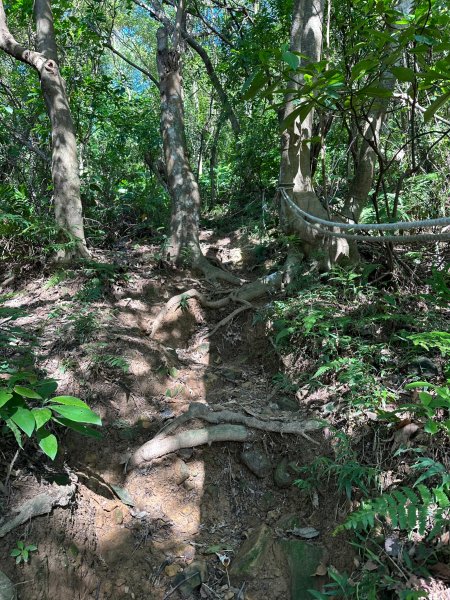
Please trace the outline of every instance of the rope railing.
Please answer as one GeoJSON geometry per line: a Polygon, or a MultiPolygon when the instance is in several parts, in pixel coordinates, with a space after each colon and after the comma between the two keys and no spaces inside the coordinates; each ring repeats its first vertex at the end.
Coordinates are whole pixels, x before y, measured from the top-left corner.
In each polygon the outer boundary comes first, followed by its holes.
{"type": "Polygon", "coordinates": [[[402,229],[410,229],[422,227],[442,227],[450,225],[450,218],[444,218],[405,222],[398,222],[386,224],[353,224],[324,220],[303,210],[294,203],[288,195],[285,188],[292,188],[292,185],[279,185],[279,190],[283,199],[292,210],[299,215],[306,225],[324,236],[378,243],[390,242],[400,244],[406,244],[419,242],[436,241],[450,241],[450,233],[435,233],[404,235],[388,235],[376,237],[368,235],[348,234],[329,230],[314,224],[317,223],[330,227],[348,230],[349,229],[365,231],[377,230],[380,231],[386,231],[402,229]],[[307,218],[315,223],[310,223],[304,219],[307,218]]]}

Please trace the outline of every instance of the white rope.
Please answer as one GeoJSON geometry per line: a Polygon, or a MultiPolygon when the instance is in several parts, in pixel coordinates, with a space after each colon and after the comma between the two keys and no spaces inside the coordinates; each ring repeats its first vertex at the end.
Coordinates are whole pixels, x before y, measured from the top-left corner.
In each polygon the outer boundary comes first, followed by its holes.
{"type": "MultiPolygon", "coordinates": [[[[352,224],[325,220],[310,214],[304,211],[295,205],[298,211],[301,215],[310,219],[315,222],[325,226],[338,227],[345,230],[353,230],[368,231],[372,230],[387,231],[391,230],[425,228],[440,226],[444,227],[450,225],[450,218],[442,217],[443,218],[421,220],[419,221],[398,222],[382,224],[371,223],[369,224],[352,224]]],[[[291,200],[283,187],[279,187],[284,199],[291,200]]]]}
{"type": "MultiPolygon", "coordinates": [[[[381,243],[390,242],[398,244],[405,244],[430,241],[434,242],[439,241],[450,241],[450,233],[436,233],[426,234],[404,235],[368,236],[353,234],[347,234],[328,230],[312,223],[308,223],[304,217],[306,217],[312,220],[324,223],[335,228],[341,228],[347,224],[339,222],[325,221],[300,209],[289,197],[284,189],[281,186],[279,189],[284,200],[293,211],[299,214],[301,219],[307,227],[310,227],[322,235],[330,237],[340,238],[363,241],[371,243],[381,243]]],[[[399,223],[388,224],[394,225],[397,230],[399,223]]],[[[450,222],[450,219],[440,219],[442,220],[450,222]]],[[[373,228],[373,225],[368,225],[369,229],[373,228]]]]}

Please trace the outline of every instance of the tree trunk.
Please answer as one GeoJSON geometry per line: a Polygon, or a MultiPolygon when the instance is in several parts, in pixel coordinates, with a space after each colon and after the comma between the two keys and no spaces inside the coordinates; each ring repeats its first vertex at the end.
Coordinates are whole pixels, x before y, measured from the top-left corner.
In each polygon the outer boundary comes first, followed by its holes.
{"type": "Polygon", "coordinates": [[[202,271],[207,278],[225,280],[235,284],[241,281],[229,273],[213,267],[202,254],[199,242],[199,224],[201,199],[198,185],[189,162],[185,133],[182,79],[180,69],[180,56],[176,43],[173,48],[169,48],[169,38],[167,28],[163,26],[157,31],[157,64],[160,81],[161,109],[161,130],[168,187],[172,203],[168,256],[177,264],[186,263],[202,271]]]}
{"type": "MultiPolygon", "coordinates": [[[[88,257],[83,225],[75,135],[63,80],[59,72],[51,8],[48,0],[35,0],[35,15],[38,46],[38,52],[32,51],[20,45],[11,34],[8,28],[2,0],[0,0],[0,48],[14,58],[35,68],[40,76],[41,86],[51,123],[52,133],[52,175],[54,190],[55,216],[57,224],[75,240],[76,248],[74,255],[88,257]]],[[[59,258],[69,258],[60,254],[59,258]]]]}
{"type": "Polygon", "coordinates": [[[189,259],[195,262],[201,255],[198,236],[200,207],[201,200],[198,186],[189,163],[185,134],[182,77],[180,71],[180,56],[176,49],[169,49],[167,28],[163,26],[157,31],[157,64],[160,81],[161,107],[161,130],[168,185],[172,201],[172,206],[170,228],[170,246],[168,251],[172,260],[179,264],[185,259],[189,259]]]}
{"type": "Polygon", "coordinates": [[[83,257],[90,257],[86,244],[83,224],[77,147],[73,122],[65,88],[65,84],[58,67],[58,58],[50,0],[35,0],[34,5],[38,51],[48,59],[47,65],[51,64],[51,68],[44,69],[41,74],[41,87],[51,123],[52,137],[52,175],[54,191],[55,218],[57,225],[70,234],[76,241],[76,254],[83,257]]]}
{"type": "MultiPolygon", "coordinates": [[[[312,136],[314,110],[303,119],[298,118],[281,134],[281,157],[279,182],[297,205],[305,211],[321,218],[327,219],[327,212],[320,202],[313,190],[311,174],[311,153],[309,140],[312,136]]],[[[301,52],[306,58],[301,58],[302,64],[319,61],[321,56],[324,0],[295,0],[294,5],[291,31],[290,50],[294,52],[301,52]]],[[[349,257],[349,246],[345,240],[324,238],[281,201],[280,220],[283,230],[289,234],[295,233],[300,237],[302,250],[305,255],[318,254],[323,268],[327,269],[332,264],[349,257]]],[[[294,92],[286,96],[286,102],[281,115],[282,122],[293,112],[295,93],[301,83],[300,75],[295,82],[290,84],[294,92]]]]}

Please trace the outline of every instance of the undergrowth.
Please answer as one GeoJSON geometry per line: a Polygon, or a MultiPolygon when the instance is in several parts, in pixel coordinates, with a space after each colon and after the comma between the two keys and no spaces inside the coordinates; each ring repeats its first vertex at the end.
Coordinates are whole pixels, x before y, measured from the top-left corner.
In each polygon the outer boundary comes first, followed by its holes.
{"type": "Polygon", "coordinates": [[[308,405],[327,421],[334,455],[320,457],[298,470],[297,488],[313,494],[325,480],[333,479],[339,491],[353,509],[336,528],[335,535],[340,536],[344,531],[353,532],[355,549],[360,553],[359,567],[350,575],[328,568],[329,582],[321,592],[311,591],[314,598],[398,598],[410,600],[427,596],[420,583],[420,578],[426,579],[435,566],[449,561],[445,543],[450,525],[450,480],[447,455],[450,442],[450,371],[447,361],[450,354],[450,336],[448,326],[450,289],[448,271],[432,270],[422,287],[403,280],[384,288],[377,286],[376,266],[358,270],[335,269],[323,276],[313,272],[300,275],[283,299],[272,302],[257,318],[266,320],[272,344],[288,367],[274,379],[277,386],[303,400],[318,390],[322,392],[320,401],[308,405]]]}

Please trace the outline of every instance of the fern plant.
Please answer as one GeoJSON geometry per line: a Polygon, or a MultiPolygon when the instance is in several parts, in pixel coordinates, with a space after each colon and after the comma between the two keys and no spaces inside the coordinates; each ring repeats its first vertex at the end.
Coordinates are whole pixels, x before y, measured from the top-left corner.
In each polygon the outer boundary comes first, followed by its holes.
{"type": "Polygon", "coordinates": [[[349,515],[346,521],[335,530],[335,534],[345,529],[350,530],[367,530],[375,526],[375,521],[381,519],[388,520],[392,528],[410,531],[416,530],[422,537],[428,532],[427,539],[430,540],[436,537],[442,530],[450,524],[450,502],[448,485],[446,484],[430,489],[420,483],[417,487],[418,493],[410,487],[402,487],[389,494],[384,494],[377,498],[363,501],[360,508],[349,515]]]}

